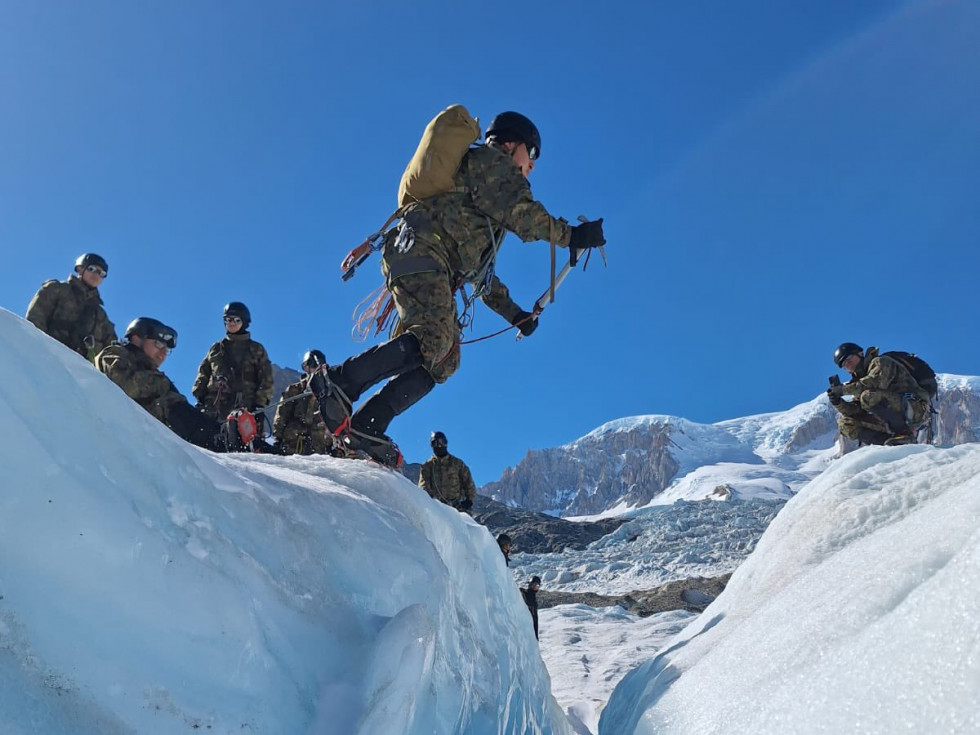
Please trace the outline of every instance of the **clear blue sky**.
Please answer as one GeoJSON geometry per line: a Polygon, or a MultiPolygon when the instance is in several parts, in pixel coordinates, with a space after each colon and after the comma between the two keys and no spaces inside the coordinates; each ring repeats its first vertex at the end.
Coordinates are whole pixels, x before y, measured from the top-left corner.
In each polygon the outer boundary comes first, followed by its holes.
{"type": "MultiPolygon", "coordinates": [[[[222,335],[221,305],[245,300],[254,315],[252,332],[278,364],[297,367],[303,350],[318,346],[336,363],[362,349],[350,336],[352,309],[380,280],[376,256],[350,283],[340,282],[338,262],[394,209],[398,179],[428,119],[448,104],[462,102],[485,123],[501,109],[521,110],[537,123],[543,138],[541,159],[531,177],[534,194],[557,216],[606,217],[609,266],[572,274],[532,338],[516,343],[510,335],[465,348],[460,372],[391,426],[409,461],[428,457],[428,433],[441,428],[482,485],[519,461],[526,450],[566,443],[611,419],[655,412],[706,422],[788,408],[824,390],[834,347],[843,340],[917,351],[942,372],[980,374],[976,288],[980,239],[980,4],[967,0],[940,2],[829,1],[512,3],[108,2],[67,0],[0,4],[0,245],[6,261],[0,305],[21,314],[43,279],[66,276],[77,253],[95,250],[111,263],[102,296],[119,329],[138,314],[158,317],[180,330],[179,346],[163,368],[186,394],[207,347],[222,335]]],[[[545,289],[549,247],[507,238],[497,271],[525,308],[545,289]]],[[[481,306],[473,337],[505,325],[481,306]]]]}

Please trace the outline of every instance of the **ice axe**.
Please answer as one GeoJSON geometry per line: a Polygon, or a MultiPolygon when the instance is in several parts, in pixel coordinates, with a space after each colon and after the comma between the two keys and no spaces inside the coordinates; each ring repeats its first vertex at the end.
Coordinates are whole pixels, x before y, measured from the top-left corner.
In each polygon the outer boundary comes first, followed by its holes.
{"type": "MultiPolygon", "coordinates": [[[[541,314],[546,306],[553,298],[554,294],[573,268],[577,265],[579,255],[583,250],[569,248],[569,261],[562,269],[555,278],[552,285],[535,301],[532,311],[535,317],[541,314]]],[[[605,267],[607,263],[603,245],[598,247],[605,267]]],[[[579,215],[578,220],[584,223],[589,221],[585,216],[579,215]]],[[[523,337],[523,333],[519,331],[516,338],[519,342],[523,337]]]]}

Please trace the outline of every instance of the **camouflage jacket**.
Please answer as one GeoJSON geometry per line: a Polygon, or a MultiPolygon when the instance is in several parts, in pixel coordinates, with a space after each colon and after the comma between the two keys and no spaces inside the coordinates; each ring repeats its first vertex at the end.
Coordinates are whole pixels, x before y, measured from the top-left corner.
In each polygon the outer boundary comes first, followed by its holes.
{"type": "Polygon", "coordinates": [[[279,406],[276,410],[273,426],[273,434],[279,446],[284,454],[301,454],[326,453],[331,446],[326,437],[325,426],[316,414],[318,406],[316,400],[311,394],[304,398],[286,401],[302,394],[306,389],[306,377],[286,387],[283,392],[279,406]]]}
{"type": "Polygon", "coordinates": [[[517,165],[508,155],[490,146],[482,145],[469,149],[455,175],[456,191],[438,195],[410,205],[404,214],[404,223],[415,234],[412,243],[397,242],[394,236],[386,239],[381,267],[389,283],[402,275],[437,270],[445,271],[455,281],[460,279],[478,286],[485,280],[490,288],[483,299],[490,307],[509,320],[520,310],[510,299],[505,286],[494,276],[492,267],[496,251],[507,231],[513,232],[525,242],[554,239],[556,245],[567,247],[572,230],[565,220],[552,217],[541,203],[534,200],[529,183],[517,165]],[[483,268],[488,261],[491,268],[483,268]]]}
{"type": "Polygon", "coordinates": [[[228,334],[221,341],[214,343],[201,363],[191,392],[207,413],[223,418],[233,409],[242,407],[250,410],[268,405],[273,393],[273,376],[272,365],[264,346],[252,340],[248,331],[235,334],[228,334]],[[228,387],[219,387],[218,379],[224,377],[228,387]]]}
{"type": "Polygon", "coordinates": [[[899,362],[885,355],[879,355],[878,347],[869,347],[854,377],[842,387],[844,395],[858,396],[865,391],[871,390],[899,394],[912,393],[915,398],[928,403],[929,395],[915,380],[906,368],[899,362]]]}
{"type": "Polygon", "coordinates": [[[79,276],[73,274],[65,281],[50,280],[44,283],[32,299],[26,315],[27,320],[52,337],[92,361],[100,351],[117,339],[113,323],[108,319],[98,289],[87,286],[79,276]]]}
{"type": "Polygon", "coordinates": [[[102,350],[95,359],[96,367],[124,390],[124,392],[156,418],[166,424],[172,407],[178,403],[187,403],[186,399],[176,388],[167,376],[152,364],[141,348],[131,344],[117,342],[102,350]]]}
{"type": "Polygon", "coordinates": [[[471,501],[475,498],[476,488],[469,469],[462,460],[450,454],[443,457],[432,456],[422,465],[418,484],[432,497],[454,507],[463,499],[467,499],[471,501]]]}

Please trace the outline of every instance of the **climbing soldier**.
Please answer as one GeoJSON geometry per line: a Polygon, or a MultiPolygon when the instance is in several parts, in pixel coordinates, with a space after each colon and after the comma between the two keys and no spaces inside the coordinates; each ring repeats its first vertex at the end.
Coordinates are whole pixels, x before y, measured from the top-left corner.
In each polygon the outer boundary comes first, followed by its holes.
{"type": "Polygon", "coordinates": [[[284,390],[279,404],[276,409],[273,429],[277,450],[284,455],[300,454],[304,455],[328,453],[331,448],[331,441],[327,438],[324,424],[316,417],[317,402],[308,389],[309,376],[318,366],[327,364],[323,351],[314,349],[306,352],[301,363],[304,376],[284,390]]]}
{"type": "Polygon", "coordinates": [[[434,431],[431,436],[430,443],[434,454],[422,465],[418,484],[432,497],[465,513],[471,513],[476,493],[476,488],[470,470],[462,460],[448,453],[448,439],[442,431],[434,431]]]}
{"type": "Polygon", "coordinates": [[[26,316],[27,320],[52,337],[90,361],[104,348],[117,339],[113,323],[108,318],[98,289],[108,274],[108,266],[104,258],[94,253],[86,253],[77,258],[73,273],[66,281],[49,280],[44,283],[30,302],[26,316]]]}
{"type": "Polygon", "coordinates": [[[223,319],[226,335],[222,340],[213,344],[200,364],[197,377],[192,388],[192,393],[198,401],[198,405],[211,417],[222,422],[234,409],[243,409],[254,413],[268,405],[273,395],[273,377],[272,364],[264,347],[252,339],[248,330],[251,322],[250,313],[246,305],[240,302],[230,302],[223,309],[223,319]]]}
{"type": "Polygon", "coordinates": [[[527,336],[538,327],[537,313],[521,310],[495,273],[496,255],[507,232],[513,232],[525,241],[544,240],[571,250],[571,255],[605,244],[601,219],[573,226],[551,214],[533,198],[527,178],[534,169],[541,150],[541,138],[535,125],[525,116],[512,111],[497,115],[486,130],[485,144],[468,147],[479,135],[479,126],[461,106],[452,106],[430,123],[426,136],[438,137],[440,124],[463,130],[461,157],[445,188],[414,195],[410,187],[412,167],[418,159],[427,164],[434,157],[425,155],[425,137],[403,179],[398,226],[383,234],[382,269],[400,322],[394,338],[313,376],[310,386],[319,399],[320,412],[330,432],[343,438],[351,450],[360,450],[387,464],[400,464],[401,456],[386,434],[391,421],[425,396],[436,384],[445,382],[459,368],[461,324],[476,296],[527,336]],[[382,388],[352,413],[353,406],[370,387],[387,379],[382,388]],[[466,305],[463,318],[457,311],[456,292],[460,291],[466,305]],[[469,297],[462,289],[468,284],[473,289],[469,297]]]}
{"type": "Polygon", "coordinates": [[[856,440],[861,444],[896,445],[916,442],[916,429],[930,420],[930,391],[917,381],[900,357],[908,353],[880,353],[877,347],[869,347],[865,352],[857,343],[845,342],[838,347],[834,355],[836,365],[852,374],[851,380],[844,384],[832,377],[828,398],[839,414],[839,428],[842,436],[856,440]],[[842,396],[854,396],[854,401],[844,401],[842,396]]]}

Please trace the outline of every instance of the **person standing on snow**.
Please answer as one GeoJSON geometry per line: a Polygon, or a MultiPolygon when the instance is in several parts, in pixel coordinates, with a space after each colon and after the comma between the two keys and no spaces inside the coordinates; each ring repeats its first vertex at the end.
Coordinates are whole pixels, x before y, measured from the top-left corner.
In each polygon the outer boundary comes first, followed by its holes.
{"type": "Polygon", "coordinates": [[[300,380],[287,386],[276,409],[272,432],[276,440],[276,446],[279,453],[287,455],[297,454],[306,455],[328,453],[332,444],[327,438],[324,425],[316,416],[317,402],[307,388],[309,376],[317,366],[327,364],[322,351],[313,349],[306,352],[302,361],[301,366],[305,374],[300,380]]]}
{"type": "Polygon", "coordinates": [[[506,566],[509,567],[509,555],[513,545],[511,537],[507,533],[502,533],[496,539],[499,547],[505,559],[506,566]]]}
{"type": "Polygon", "coordinates": [[[462,460],[448,453],[448,439],[442,431],[436,431],[431,434],[430,443],[434,455],[422,464],[418,484],[432,497],[464,513],[471,513],[476,492],[476,488],[470,470],[462,460]]]}
{"type": "Polygon", "coordinates": [[[520,588],[520,591],[529,610],[532,618],[535,638],[539,640],[538,611],[538,604],[536,595],[540,588],[541,578],[535,574],[529,581],[527,588],[520,588]]]}
{"type": "Polygon", "coordinates": [[[835,383],[827,391],[829,400],[840,415],[838,422],[840,433],[863,444],[890,445],[915,443],[914,427],[928,419],[930,408],[930,397],[900,361],[879,352],[877,347],[869,347],[866,353],[859,345],[846,341],[835,350],[834,359],[838,367],[848,371],[853,377],[845,384],[835,383]],[[842,399],[848,394],[856,399],[849,402],[842,399]]]}
{"type": "Polygon", "coordinates": [[[602,219],[571,226],[563,219],[553,217],[532,195],[527,178],[534,169],[542,147],[539,131],[529,118],[516,112],[503,112],[495,117],[485,132],[485,144],[469,147],[453,177],[453,190],[407,204],[400,224],[385,237],[381,266],[400,321],[399,335],[313,377],[310,384],[319,401],[320,412],[331,434],[348,433],[344,440],[353,450],[362,450],[385,464],[399,465],[402,457],[386,434],[391,421],[453,375],[460,365],[460,319],[454,294],[465,284],[470,284],[485,303],[528,337],[537,327],[537,315],[520,309],[494,271],[496,254],[507,231],[517,234],[523,241],[545,240],[578,252],[605,245],[602,219]],[[382,388],[352,413],[352,408],[366,390],[387,379],[382,388]]]}
{"type": "Polygon", "coordinates": [[[268,405],[274,391],[272,364],[264,347],[252,339],[248,330],[251,322],[250,312],[243,302],[230,302],[224,307],[223,318],[226,335],[222,340],[213,344],[199,366],[197,377],[192,388],[192,393],[203,410],[211,417],[221,422],[233,410],[243,408],[252,413],[268,405]]]}
{"type": "Polygon", "coordinates": [[[108,318],[98,289],[108,274],[108,265],[104,258],[94,253],[85,253],[76,259],[74,273],[64,281],[50,280],[45,282],[31,300],[25,318],[43,331],[90,361],[104,348],[118,339],[113,324],[108,318]]]}

